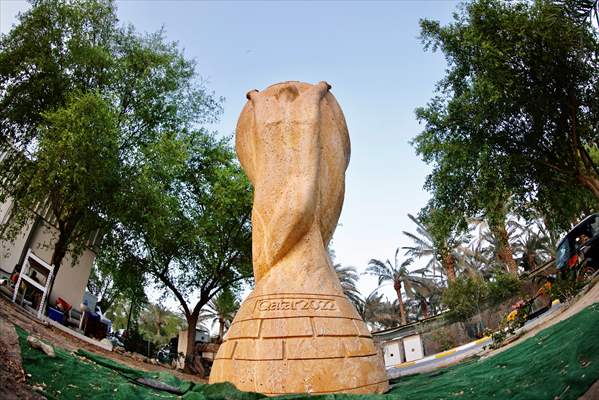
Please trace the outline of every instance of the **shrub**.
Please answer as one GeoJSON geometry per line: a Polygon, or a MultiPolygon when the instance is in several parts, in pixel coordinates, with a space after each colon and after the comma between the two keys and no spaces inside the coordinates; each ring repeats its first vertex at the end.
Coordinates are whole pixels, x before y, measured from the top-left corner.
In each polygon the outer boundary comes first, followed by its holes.
{"type": "Polygon", "coordinates": [[[450,309],[450,316],[455,320],[464,321],[477,313],[483,309],[488,297],[488,288],[483,280],[470,277],[459,277],[450,284],[448,288],[444,290],[442,297],[442,303],[450,309]]]}
{"type": "Polygon", "coordinates": [[[518,277],[512,274],[502,273],[495,274],[487,284],[488,288],[488,297],[487,301],[490,306],[496,306],[522,292],[522,284],[518,277]]]}
{"type": "Polygon", "coordinates": [[[455,320],[460,321],[465,321],[486,308],[496,306],[521,292],[521,284],[517,276],[505,273],[499,273],[491,277],[490,281],[485,281],[480,278],[466,277],[460,277],[450,284],[448,288],[444,290],[442,297],[442,303],[450,309],[450,317],[455,320]]]}

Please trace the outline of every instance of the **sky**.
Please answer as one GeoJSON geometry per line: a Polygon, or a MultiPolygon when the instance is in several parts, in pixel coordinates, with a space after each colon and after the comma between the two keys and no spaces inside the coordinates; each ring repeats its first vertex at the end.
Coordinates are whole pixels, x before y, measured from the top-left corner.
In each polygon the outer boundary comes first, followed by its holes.
{"type": "MultiPolygon", "coordinates": [[[[333,241],[337,262],[364,271],[370,259],[392,259],[396,248],[411,244],[401,231],[415,231],[415,225],[407,218],[407,213],[417,214],[430,197],[422,187],[430,168],[419,159],[409,141],[422,131],[413,111],[428,102],[434,94],[435,83],[443,77],[447,65],[441,53],[424,52],[419,36],[419,19],[426,18],[448,23],[459,3],[455,1],[308,1],[153,1],[127,0],[117,2],[120,22],[133,24],[139,32],[154,32],[163,27],[169,40],[178,42],[187,57],[196,60],[198,73],[207,81],[206,86],[225,99],[222,120],[210,128],[224,135],[233,135],[238,116],[246,100],[245,95],[251,89],[262,89],[281,81],[296,80],[314,83],[324,80],[332,85],[332,91],[344,112],[351,139],[351,159],[346,175],[345,203],[333,241]]],[[[0,33],[6,33],[16,21],[17,12],[27,9],[28,3],[15,0],[0,0],[0,33]]],[[[358,287],[365,297],[378,286],[375,277],[362,276],[358,287]]],[[[393,289],[389,286],[382,290],[393,301],[393,289]]]]}

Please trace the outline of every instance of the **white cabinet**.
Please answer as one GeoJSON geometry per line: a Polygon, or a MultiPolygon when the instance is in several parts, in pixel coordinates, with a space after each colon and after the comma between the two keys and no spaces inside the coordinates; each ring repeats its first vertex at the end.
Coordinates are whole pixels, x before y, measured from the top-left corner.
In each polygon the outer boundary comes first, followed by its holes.
{"type": "Polygon", "coordinates": [[[385,366],[387,367],[396,365],[402,363],[401,355],[401,351],[400,347],[401,343],[400,341],[391,341],[383,343],[384,356],[385,366]]]}
{"type": "Polygon", "coordinates": [[[422,342],[420,335],[414,335],[403,338],[403,343],[406,361],[408,362],[420,359],[424,357],[423,347],[422,342]]]}

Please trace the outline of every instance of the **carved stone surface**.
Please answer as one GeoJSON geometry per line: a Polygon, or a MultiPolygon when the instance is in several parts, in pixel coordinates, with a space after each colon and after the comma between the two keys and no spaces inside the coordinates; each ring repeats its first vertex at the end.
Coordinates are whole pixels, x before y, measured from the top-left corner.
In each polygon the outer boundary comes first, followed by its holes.
{"type": "Polygon", "coordinates": [[[325,82],[314,85],[298,82],[286,82],[271,86],[262,92],[252,91],[238,121],[236,143],[238,156],[255,189],[252,218],[253,230],[253,265],[256,287],[240,308],[216,356],[211,372],[210,383],[230,381],[241,390],[274,395],[293,393],[362,393],[383,392],[389,387],[382,357],[374,345],[369,330],[343,292],[326,250],[339,218],[344,196],[344,178],[350,155],[349,137],[343,113],[325,82]]]}

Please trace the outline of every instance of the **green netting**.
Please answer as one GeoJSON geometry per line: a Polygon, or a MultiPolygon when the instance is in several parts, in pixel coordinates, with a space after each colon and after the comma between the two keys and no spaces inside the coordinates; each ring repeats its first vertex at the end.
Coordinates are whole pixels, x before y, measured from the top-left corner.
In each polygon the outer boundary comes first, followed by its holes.
{"type": "Polygon", "coordinates": [[[148,373],[125,366],[117,362],[84,350],[80,348],[76,353],[76,354],[84,357],[100,365],[108,368],[120,373],[120,375],[134,382],[141,378],[155,379],[165,384],[175,388],[184,393],[190,390],[194,384],[188,381],[181,381],[173,375],[165,372],[160,372],[148,373]]]}
{"type": "Polygon", "coordinates": [[[588,389],[599,377],[599,304],[594,304],[572,317],[540,332],[522,343],[495,356],[477,362],[473,362],[438,371],[434,374],[414,376],[401,380],[392,391],[413,399],[449,399],[457,396],[461,399],[553,399],[557,396],[561,399],[576,399],[588,389]]]}
{"type": "MultiPolygon", "coordinates": [[[[344,395],[310,396],[329,400],[476,399],[554,399],[557,395],[561,399],[578,399],[599,377],[599,304],[595,304],[574,316],[547,329],[520,344],[493,357],[482,360],[474,360],[429,374],[403,378],[385,395],[344,395]]],[[[264,395],[237,391],[231,384],[203,385],[182,381],[167,373],[153,373],[138,371],[97,355],[81,350],[72,354],[56,347],[57,358],[50,358],[41,352],[31,348],[26,341],[27,333],[18,327],[24,369],[31,375],[30,384],[45,384],[45,394],[48,398],[71,399],[87,398],[94,399],[127,399],[178,398],[172,394],[136,384],[138,378],[157,379],[184,392],[179,398],[190,400],[258,400],[264,395]]],[[[311,397],[306,395],[281,396],[287,400],[297,400],[311,397]]]]}

